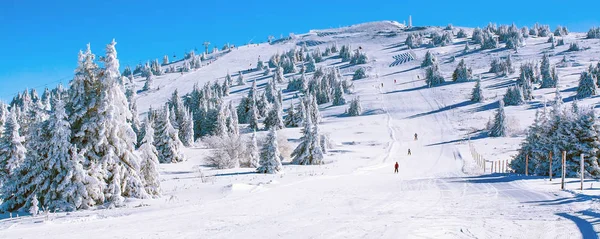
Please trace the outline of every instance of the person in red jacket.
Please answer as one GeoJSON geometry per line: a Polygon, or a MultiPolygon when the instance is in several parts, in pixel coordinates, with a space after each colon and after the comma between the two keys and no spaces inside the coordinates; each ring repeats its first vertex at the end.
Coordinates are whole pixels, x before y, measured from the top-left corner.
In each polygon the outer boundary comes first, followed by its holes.
{"type": "Polygon", "coordinates": [[[399,166],[398,162],[396,162],[394,168],[395,166],[395,170],[394,173],[398,173],[399,166]]]}

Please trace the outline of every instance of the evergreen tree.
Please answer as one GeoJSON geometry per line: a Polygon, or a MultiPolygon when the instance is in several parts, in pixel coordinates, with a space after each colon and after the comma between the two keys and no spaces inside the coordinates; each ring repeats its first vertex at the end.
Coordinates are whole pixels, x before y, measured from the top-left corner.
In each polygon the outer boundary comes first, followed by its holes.
{"type": "Polygon", "coordinates": [[[457,66],[452,76],[453,81],[467,81],[471,79],[472,77],[472,72],[471,68],[467,68],[463,58],[461,60],[457,66]]]}
{"type": "Polygon", "coordinates": [[[283,67],[282,69],[279,65],[276,69],[276,72],[274,76],[274,82],[277,83],[282,83],[286,82],[286,77],[285,79],[284,74],[283,67]]]}
{"type": "Polygon", "coordinates": [[[248,114],[248,119],[249,127],[254,130],[258,130],[258,111],[256,103],[256,99],[254,97],[250,99],[250,110],[248,114]]]}
{"type": "Polygon", "coordinates": [[[344,91],[341,83],[336,83],[337,87],[336,85],[334,95],[333,101],[333,105],[336,106],[344,105],[346,102],[345,98],[344,97],[344,91]]]}
{"type": "Polygon", "coordinates": [[[300,138],[301,142],[297,147],[291,154],[292,159],[292,163],[300,165],[316,165],[323,164],[323,154],[320,143],[319,141],[320,137],[316,128],[316,124],[313,124],[311,118],[308,114],[305,120],[304,127],[302,131],[303,136],[300,138]]]}
{"type": "Polygon", "coordinates": [[[597,86],[596,86],[594,77],[591,73],[587,72],[582,72],[580,76],[579,83],[577,90],[576,97],[580,99],[586,98],[597,94],[597,86]]]}
{"type": "Polygon", "coordinates": [[[155,125],[156,129],[155,136],[155,142],[154,144],[157,150],[158,150],[159,162],[164,163],[175,163],[184,161],[186,159],[181,151],[183,145],[178,136],[178,132],[172,125],[170,119],[170,115],[169,111],[168,106],[165,105],[164,109],[159,113],[158,119],[155,125]]]}
{"type": "Polygon", "coordinates": [[[426,84],[430,87],[436,86],[444,83],[445,82],[444,78],[439,71],[439,65],[438,67],[437,63],[426,68],[426,84]]]}
{"type": "Polygon", "coordinates": [[[556,83],[551,73],[551,71],[549,57],[547,54],[544,54],[542,58],[542,62],[540,68],[542,81],[541,88],[552,88],[556,87],[556,83]]]}
{"type": "Polygon", "coordinates": [[[32,216],[37,216],[39,212],[39,202],[37,198],[38,197],[34,195],[32,198],[33,198],[31,202],[31,207],[29,208],[29,212],[30,212],[32,216]]]}
{"type": "Polygon", "coordinates": [[[357,80],[361,79],[366,78],[366,74],[364,68],[358,68],[354,73],[353,78],[352,76],[352,80],[357,80]]]}
{"type": "Polygon", "coordinates": [[[145,83],[142,90],[144,91],[148,91],[152,89],[153,87],[153,77],[154,77],[152,73],[150,73],[146,78],[145,83]]]}
{"type": "Polygon", "coordinates": [[[499,107],[494,118],[494,121],[489,133],[491,137],[503,137],[508,135],[506,121],[506,116],[504,110],[504,101],[500,100],[499,103],[499,107]]]}
{"type": "Polygon", "coordinates": [[[237,81],[237,85],[240,86],[245,85],[246,83],[244,79],[243,73],[240,71],[238,75],[237,81]]]}
{"type": "Polygon", "coordinates": [[[169,63],[169,59],[168,55],[164,55],[163,60],[162,66],[163,65],[168,65],[169,63]]]}
{"type": "Polygon", "coordinates": [[[236,109],[233,106],[231,102],[230,101],[228,108],[229,114],[231,119],[230,122],[231,122],[229,127],[228,128],[228,132],[231,134],[235,135],[239,135],[239,130],[238,123],[239,121],[236,109]]]}
{"type": "Polygon", "coordinates": [[[282,166],[281,162],[283,158],[280,153],[278,147],[277,136],[277,132],[273,127],[269,132],[265,141],[264,147],[261,149],[259,165],[261,165],[256,169],[260,173],[267,173],[271,174],[278,173],[282,172],[282,166]]]}
{"type": "Polygon", "coordinates": [[[252,135],[247,147],[248,151],[249,159],[249,167],[256,168],[260,167],[259,161],[260,163],[260,158],[258,146],[257,144],[256,131],[253,131],[252,135]]]}
{"type": "Polygon", "coordinates": [[[180,124],[179,125],[179,137],[184,146],[185,146],[189,147],[193,145],[194,141],[194,123],[193,114],[191,113],[186,109],[184,109],[184,114],[180,124]]]}
{"type": "Polygon", "coordinates": [[[217,115],[214,128],[213,135],[218,136],[224,136],[228,133],[226,122],[225,108],[223,104],[224,103],[218,104],[217,115]]]}
{"type": "Polygon", "coordinates": [[[227,85],[232,86],[233,84],[232,76],[230,74],[228,70],[226,77],[225,76],[225,81],[227,85]]]}
{"type": "Polygon", "coordinates": [[[282,116],[282,108],[280,103],[276,100],[274,104],[274,105],[268,114],[264,121],[265,129],[273,129],[277,130],[282,129],[284,128],[284,124],[282,116]]]}
{"type": "Polygon", "coordinates": [[[516,86],[509,86],[507,89],[506,93],[503,98],[503,103],[510,106],[513,105],[520,105],[524,103],[525,101],[523,94],[523,88],[518,86],[514,85],[516,86]]]}
{"type": "Polygon", "coordinates": [[[0,140],[0,185],[7,182],[7,180],[21,164],[25,160],[27,149],[24,147],[25,139],[19,134],[20,126],[17,120],[15,111],[16,107],[12,107],[4,127],[4,132],[3,136],[0,140]]]}
{"type": "Polygon", "coordinates": [[[347,115],[352,116],[358,116],[362,114],[362,107],[360,101],[360,97],[356,97],[356,98],[352,100],[349,107],[346,112],[347,115]]]}
{"type": "Polygon", "coordinates": [[[427,51],[424,59],[422,63],[421,62],[421,67],[426,67],[434,65],[437,61],[436,57],[429,51],[427,51]]]}
{"type": "Polygon", "coordinates": [[[481,82],[480,84],[481,79],[479,78],[478,78],[472,92],[471,97],[471,101],[474,102],[478,103],[483,102],[484,98],[483,96],[483,92],[481,88],[481,82]]]}
{"type": "Polygon", "coordinates": [[[153,127],[154,123],[152,120],[148,120],[145,125],[145,135],[141,142],[141,145],[138,151],[140,154],[141,160],[140,175],[144,182],[144,187],[146,191],[149,195],[156,196],[160,196],[161,192],[160,188],[160,184],[158,168],[159,160],[159,154],[154,144],[155,131],[153,127]]]}

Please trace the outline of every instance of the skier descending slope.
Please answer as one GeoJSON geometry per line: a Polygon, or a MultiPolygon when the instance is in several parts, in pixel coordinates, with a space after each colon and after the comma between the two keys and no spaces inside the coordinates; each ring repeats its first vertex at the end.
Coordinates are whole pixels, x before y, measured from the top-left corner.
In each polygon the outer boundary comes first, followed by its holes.
{"type": "Polygon", "coordinates": [[[395,168],[394,173],[398,173],[399,166],[398,162],[396,162],[394,168],[395,168]]]}

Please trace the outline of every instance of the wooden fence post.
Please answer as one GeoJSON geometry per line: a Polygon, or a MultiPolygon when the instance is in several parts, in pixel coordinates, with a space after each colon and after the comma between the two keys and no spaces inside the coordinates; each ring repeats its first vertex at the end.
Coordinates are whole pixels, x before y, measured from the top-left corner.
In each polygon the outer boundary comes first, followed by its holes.
{"type": "Polygon", "coordinates": [[[552,151],[550,151],[549,154],[549,181],[552,181],[552,160],[553,162],[552,157],[552,151]]]}
{"type": "Polygon", "coordinates": [[[564,190],[564,183],[566,172],[566,151],[563,151],[562,154],[562,162],[561,169],[562,167],[561,184],[561,190],[564,190]]]}
{"type": "Polygon", "coordinates": [[[525,171],[525,175],[528,176],[528,164],[529,158],[527,154],[526,156],[526,160],[525,171]]]}
{"type": "Polygon", "coordinates": [[[580,156],[580,190],[583,190],[584,174],[584,156],[583,152],[580,156]]]}

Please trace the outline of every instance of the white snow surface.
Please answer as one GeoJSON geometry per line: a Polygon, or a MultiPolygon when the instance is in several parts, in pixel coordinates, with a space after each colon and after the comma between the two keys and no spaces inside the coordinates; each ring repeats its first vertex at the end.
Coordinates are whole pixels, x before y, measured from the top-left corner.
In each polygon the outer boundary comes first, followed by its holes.
{"type": "MultiPolygon", "coordinates": [[[[240,46],[199,69],[188,73],[174,73],[156,77],[154,83],[160,89],[139,94],[137,102],[141,111],[162,106],[176,88],[182,96],[191,91],[194,84],[223,79],[229,70],[235,80],[237,72],[254,67],[259,56],[266,63],[271,55],[287,51],[301,41],[312,40],[326,43],[308,48],[320,47],[322,53],[329,44],[351,44],[353,50],[360,46],[370,58],[367,65],[346,67],[339,59],[328,57],[319,66],[340,66],[343,77],[349,79],[357,67],[366,67],[369,78],[355,81],[356,94],[346,96],[348,101],[357,95],[361,97],[364,115],[357,117],[343,117],[346,106],[320,105],[324,120],[320,127],[336,143],[325,158],[328,164],[317,166],[290,165],[289,151],[284,161],[284,173],[272,175],[256,174],[254,169],[215,170],[205,165],[204,158],[210,151],[201,147],[185,149],[188,161],[177,164],[163,164],[159,165],[163,194],[160,199],[128,200],[125,207],[115,209],[42,214],[37,216],[2,214],[0,218],[0,238],[596,238],[600,228],[597,190],[600,182],[588,180],[583,187],[596,190],[579,191],[578,179],[567,179],[567,190],[560,191],[560,180],[549,181],[545,178],[483,172],[475,163],[469,150],[469,141],[487,160],[510,160],[523,138],[525,129],[532,121],[535,110],[544,100],[553,98],[554,89],[534,90],[535,99],[526,105],[506,107],[507,116],[512,119],[513,137],[491,139],[481,135],[487,121],[497,107],[496,102],[518,73],[519,63],[541,59],[542,52],[552,53],[551,64],[557,64],[565,54],[572,66],[558,69],[563,98],[574,96],[579,72],[598,61],[600,40],[583,40],[584,34],[572,33],[565,38],[566,45],[550,50],[545,38],[527,38],[527,45],[516,53],[503,49],[476,51],[465,56],[460,55],[466,39],[454,39],[454,46],[412,49],[418,60],[392,67],[393,56],[409,51],[402,44],[407,34],[400,23],[378,22],[337,29],[323,30],[334,34],[318,36],[315,31],[282,43],[240,46]],[[468,101],[475,82],[451,83],[433,88],[426,88],[419,65],[427,49],[432,51],[441,63],[440,69],[448,82],[461,57],[478,74],[482,74],[485,102],[474,104],[468,101]],[[504,56],[511,52],[517,72],[506,79],[487,73],[492,56],[504,56]],[[576,41],[592,48],[581,52],[565,52],[569,42],[576,41]],[[381,31],[396,31],[396,35],[388,37],[381,35],[381,31]],[[399,174],[392,173],[395,161],[400,165],[399,174]],[[456,55],[457,62],[448,62],[452,55],[456,55]],[[413,140],[414,133],[418,133],[419,140],[413,140]],[[413,155],[406,155],[409,148],[413,155]]],[[[301,128],[279,130],[278,138],[287,138],[292,149],[297,145],[301,128]]],[[[248,92],[249,83],[245,86],[232,87],[229,99],[237,100],[248,92]]],[[[248,82],[256,78],[261,89],[266,80],[261,71],[243,75],[248,82]]],[[[289,107],[293,92],[284,94],[284,110],[289,107]]],[[[595,105],[599,98],[583,100],[580,105],[595,105]]],[[[142,89],[144,78],[135,78],[135,88],[142,89]]],[[[260,132],[259,137],[264,138],[265,132],[260,132]]]]}

